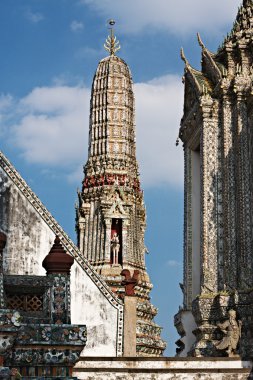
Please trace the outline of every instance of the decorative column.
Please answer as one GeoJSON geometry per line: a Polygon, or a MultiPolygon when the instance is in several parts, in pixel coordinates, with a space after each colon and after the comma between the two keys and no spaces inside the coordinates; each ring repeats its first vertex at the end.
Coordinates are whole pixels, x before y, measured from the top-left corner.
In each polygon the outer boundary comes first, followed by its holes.
{"type": "Polygon", "coordinates": [[[217,161],[218,139],[218,127],[214,107],[214,102],[209,95],[204,95],[201,102],[203,119],[203,124],[200,151],[202,158],[202,171],[201,175],[202,179],[201,188],[201,244],[201,264],[202,268],[201,289],[201,293],[210,293],[218,291],[218,262],[217,245],[218,239],[217,216],[217,203],[218,181],[218,165],[217,161]]]}
{"type": "Polygon", "coordinates": [[[222,189],[220,167],[218,162],[219,154],[218,106],[212,98],[208,95],[204,95],[201,102],[203,123],[200,150],[202,166],[201,169],[201,218],[200,222],[201,230],[201,245],[200,249],[201,257],[201,293],[192,301],[192,311],[197,327],[193,332],[196,337],[196,340],[188,354],[191,356],[216,356],[216,350],[212,342],[216,328],[213,322],[213,316],[211,313],[211,309],[218,291],[219,271],[224,269],[219,269],[219,262],[222,266],[223,250],[223,240],[220,229],[222,224],[222,189]]]}
{"type": "Polygon", "coordinates": [[[192,161],[191,152],[190,148],[186,147],[184,149],[184,283],[182,288],[184,297],[184,307],[189,310],[191,309],[192,299],[192,236],[192,174],[192,161]]]}
{"type": "Polygon", "coordinates": [[[51,318],[53,323],[58,324],[70,324],[70,269],[74,262],[74,258],[66,253],[62,245],[58,236],[56,236],[53,246],[48,254],[43,261],[42,266],[47,270],[47,276],[52,279],[51,296],[51,318]]]}
{"type": "Polygon", "coordinates": [[[125,286],[124,309],[124,338],[123,343],[124,341],[123,356],[126,357],[136,357],[136,336],[137,318],[136,311],[137,303],[137,299],[135,296],[134,287],[138,284],[139,271],[135,269],[132,278],[128,269],[124,269],[120,274],[126,278],[122,281],[122,285],[125,286]]]}
{"type": "Polygon", "coordinates": [[[230,289],[235,289],[238,285],[237,259],[236,242],[236,199],[235,176],[235,149],[233,143],[234,126],[232,112],[231,94],[229,94],[230,79],[224,78],[222,86],[223,93],[222,114],[223,154],[222,158],[223,164],[223,173],[224,177],[223,182],[223,198],[224,220],[224,236],[226,236],[224,243],[224,282],[228,287],[230,289]]]}
{"type": "Polygon", "coordinates": [[[94,212],[94,198],[92,198],[91,201],[90,205],[90,209],[88,223],[87,222],[88,226],[87,245],[86,257],[87,257],[89,261],[93,260],[93,238],[94,240],[93,231],[94,212]]]}
{"type": "Polygon", "coordinates": [[[241,288],[251,288],[252,284],[252,253],[251,230],[251,204],[250,173],[249,142],[247,116],[247,109],[245,96],[243,94],[240,90],[237,93],[237,129],[236,134],[237,156],[236,176],[237,178],[237,225],[237,239],[238,243],[237,250],[238,264],[240,269],[239,278],[241,288]]]}
{"type": "Polygon", "coordinates": [[[88,224],[90,209],[90,204],[82,202],[82,204],[80,208],[80,211],[78,223],[79,243],[79,247],[80,251],[83,255],[87,257],[88,243],[88,236],[89,238],[88,230],[89,222],[88,224]]]}
{"type": "Polygon", "coordinates": [[[84,249],[84,236],[85,226],[85,222],[79,222],[79,248],[81,253],[83,253],[84,249]]]}
{"type": "Polygon", "coordinates": [[[89,235],[88,230],[89,232],[89,222],[88,224],[89,218],[89,214],[85,214],[85,229],[84,240],[83,244],[84,250],[83,252],[85,257],[89,256],[88,255],[88,247],[89,235]]]}

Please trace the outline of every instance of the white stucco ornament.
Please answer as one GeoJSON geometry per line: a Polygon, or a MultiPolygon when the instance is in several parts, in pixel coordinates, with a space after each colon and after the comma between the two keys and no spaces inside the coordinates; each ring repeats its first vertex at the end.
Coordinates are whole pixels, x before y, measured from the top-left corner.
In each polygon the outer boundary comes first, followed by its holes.
{"type": "Polygon", "coordinates": [[[21,324],[21,316],[19,312],[14,312],[14,313],[11,318],[11,322],[15,325],[13,326],[19,327],[21,324]]]}

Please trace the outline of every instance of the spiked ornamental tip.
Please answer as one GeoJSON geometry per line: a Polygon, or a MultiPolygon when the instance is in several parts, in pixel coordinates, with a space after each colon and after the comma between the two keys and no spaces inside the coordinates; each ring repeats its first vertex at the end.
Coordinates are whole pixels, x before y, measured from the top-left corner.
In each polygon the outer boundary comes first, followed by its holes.
{"type": "Polygon", "coordinates": [[[113,20],[109,20],[108,22],[110,26],[109,28],[110,30],[110,35],[108,36],[104,45],[104,47],[110,54],[111,55],[115,55],[116,52],[121,49],[119,42],[114,34],[114,31],[113,26],[115,25],[115,21],[113,20]]]}
{"type": "Polygon", "coordinates": [[[181,48],[180,53],[181,58],[184,62],[187,67],[189,64],[189,63],[185,56],[183,48],[181,48]]]}

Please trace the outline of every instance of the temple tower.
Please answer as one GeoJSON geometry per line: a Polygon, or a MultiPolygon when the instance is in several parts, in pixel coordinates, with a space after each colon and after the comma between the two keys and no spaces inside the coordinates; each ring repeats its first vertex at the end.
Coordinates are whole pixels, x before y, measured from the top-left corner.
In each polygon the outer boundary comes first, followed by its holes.
{"type": "Polygon", "coordinates": [[[182,52],[182,58],[185,63],[184,83],[185,90],[184,114],[181,122],[180,135],[184,147],[185,167],[184,251],[184,282],[182,287],[184,295],[183,307],[175,317],[175,323],[181,336],[178,354],[203,356],[212,355],[226,355],[226,351],[217,350],[217,341],[221,332],[218,327],[230,315],[229,310],[234,309],[242,323],[241,342],[239,352],[245,356],[253,355],[252,332],[253,314],[252,310],[253,266],[253,217],[252,213],[253,201],[253,72],[253,0],[244,0],[232,29],[216,53],[210,53],[198,34],[198,38],[202,53],[202,71],[195,70],[189,63],[182,52]]]}
{"type": "Polygon", "coordinates": [[[165,348],[165,344],[160,337],[161,328],[152,321],[158,310],[150,302],[149,294],[152,287],[145,265],[145,254],[147,250],[144,243],[144,236],[146,225],[146,212],[143,197],[143,192],[140,187],[139,172],[136,156],[135,133],[135,113],[132,77],[128,65],[115,54],[120,47],[112,28],[114,23],[111,19],[111,32],[106,41],[105,47],[109,52],[109,56],[100,61],[93,80],[90,107],[89,148],[87,163],[84,167],[84,179],[82,185],[82,190],[79,194],[79,204],[77,208],[76,226],[79,246],[81,253],[86,257],[96,270],[106,281],[113,291],[124,298],[124,290],[121,273],[123,269],[128,269],[132,276],[135,270],[139,270],[139,281],[135,292],[138,299],[137,308],[137,355],[160,356],[165,348]]]}

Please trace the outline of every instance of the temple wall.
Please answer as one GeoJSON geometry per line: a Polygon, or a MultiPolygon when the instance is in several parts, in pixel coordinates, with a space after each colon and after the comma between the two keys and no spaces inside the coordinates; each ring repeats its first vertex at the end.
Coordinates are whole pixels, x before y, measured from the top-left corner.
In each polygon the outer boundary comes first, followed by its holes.
{"type": "MultiPolygon", "coordinates": [[[[54,241],[55,235],[51,229],[44,221],[40,215],[26,197],[6,174],[4,170],[0,166],[0,230],[7,234],[7,243],[4,253],[4,268],[5,274],[28,275],[45,275],[46,273],[42,266],[42,262],[44,258],[48,253],[54,241]]],[[[72,324],[87,324],[87,345],[82,354],[91,356],[95,355],[112,356],[116,356],[118,309],[112,305],[99,288],[76,261],[71,270],[71,320],[72,324]]]]}
{"type": "Polygon", "coordinates": [[[79,265],[75,262],[71,269],[72,273],[71,278],[71,322],[74,324],[81,324],[85,323],[87,327],[87,344],[83,351],[83,355],[96,356],[117,356],[116,350],[117,324],[117,316],[118,310],[114,308],[85,273],[79,265]]]}
{"type": "Polygon", "coordinates": [[[35,210],[34,208],[8,177],[0,167],[0,228],[7,236],[7,242],[4,254],[4,268],[5,274],[28,275],[46,275],[45,269],[41,266],[44,258],[48,253],[54,241],[54,234],[35,210]]]}

